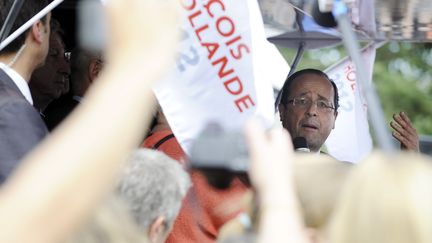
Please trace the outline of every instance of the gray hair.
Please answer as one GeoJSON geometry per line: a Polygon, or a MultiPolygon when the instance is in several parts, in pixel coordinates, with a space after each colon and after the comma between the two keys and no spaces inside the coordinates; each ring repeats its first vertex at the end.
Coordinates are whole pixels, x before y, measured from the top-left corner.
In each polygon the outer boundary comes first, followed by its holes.
{"type": "Polygon", "coordinates": [[[190,186],[190,177],[177,161],[158,151],[147,149],[137,149],[129,159],[118,187],[118,192],[120,196],[127,204],[139,226],[148,229],[151,224],[160,216],[165,216],[167,229],[170,229],[180,209],[182,201],[190,186]]]}
{"type": "Polygon", "coordinates": [[[70,59],[71,67],[71,75],[70,80],[71,90],[74,95],[83,95],[87,89],[89,84],[84,82],[83,81],[88,73],[89,66],[94,59],[98,60],[99,62],[103,63],[103,57],[101,52],[88,50],[78,47],[77,47],[72,50],[70,59]]]}

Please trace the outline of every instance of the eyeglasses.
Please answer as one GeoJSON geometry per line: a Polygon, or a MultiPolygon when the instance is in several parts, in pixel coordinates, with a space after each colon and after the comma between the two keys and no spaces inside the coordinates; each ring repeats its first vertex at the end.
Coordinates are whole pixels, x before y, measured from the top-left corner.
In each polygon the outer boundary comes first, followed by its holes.
{"type": "Polygon", "coordinates": [[[68,63],[70,61],[71,57],[71,52],[63,52],[63,55],[62,52],[62,51],[58,49],[52,49],[50,48],[48,53],[48,57],[49,56],[55,59],[57,58],[61,58],[62,55],[63,57],[68,63]]]}
{"type": "Polygon", "coordinates": [[[298,107],[304,109],[305,109],[311,106],[309,105],[316,104],[317,106],[318,111],[329,112],[335,109],[331,103],[325,100],[321,100],[313,101],[310,99],[303,97],[299,97],[301,98],[295,98],[287,101],[295,107],[298,107]]]}
{"type": "Polygon", "coordinates": [[[65,60],[69,62],[71,59],[71,52],[64,52],[64,56],[65,60]]]}

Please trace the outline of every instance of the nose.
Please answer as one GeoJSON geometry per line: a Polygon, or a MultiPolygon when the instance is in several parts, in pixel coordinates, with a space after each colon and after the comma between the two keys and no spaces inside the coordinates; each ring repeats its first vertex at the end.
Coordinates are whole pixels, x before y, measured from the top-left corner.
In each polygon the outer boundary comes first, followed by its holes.
{"type": "Polygon", "coordinates": [[[318,108],[317,109],[317,104],[316,102],[312,102],[307,108],[306,111],[306,115],[309,116],[317,116],[318,108]]]}
{"type": "Polygon", "coordinates": [[[65,57],[63,59],[62,57],[60,61],[59,59],[59,72],[65,75],[70,75],[71,71],[70,64],[69,60],[65,57]]]}

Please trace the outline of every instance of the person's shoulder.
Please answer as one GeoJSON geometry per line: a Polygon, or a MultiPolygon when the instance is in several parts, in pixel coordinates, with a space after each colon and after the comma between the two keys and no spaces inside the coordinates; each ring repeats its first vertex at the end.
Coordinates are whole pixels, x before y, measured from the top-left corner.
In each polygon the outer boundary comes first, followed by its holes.
{"type": "Polygon", "coordinates": [[[38,111],[23,97],[19,95],[11,94],[13,95],[4,95],[0,91],[0,120],[10,123],[10,122],[15,123],[32,123],[38,126],[42,126],[43,122],[38,111]]]}
{"type": "Polygon", "coordinates": [[[0,92],[10,94],[15,94],[20,91],[19,90],[19,89],[14,82],[4,71],[0,69],[0,92]]]}
{"type": "Polygon", "coordinates": [[[50,112],[55,112],[62,111],[66,109],[71,109],[78,105],[79,103],[79,102],[73,99],[72,96],[68,95],[65,95],[53,101],[49,104],[45,110],[45,113],[50,112]]]}
{"type": "Polygon", "coordinates": [[[16,92],[12,89],[10,89],[0,86],[0,110],[5,109],[9,107],[24,108],[31,108],[34,110],[33,106],[19,93],[16,92]]]}
{"type": "Polygon", "coordinates": [[[63,96],[49,104],[47,108],[44,111],[44,121],[48,129],[51,131],[61,123],[75,108],[79,103],[79,102],[75,100],[71,96],[65,95],[67,96],[63,96]]]}
{"type": "Polygon", "coordinates": [[[17,98],[21,98],[23,96],[21,94],[17,92],[17,89],[15,89],[8,84],[9,83],[3,82],[0,78],[0,99],[5,100],[17,98]]]}
{"type": "Polygon", "coordinates": [[[3,105],[12,103],[19,104],[23,102],[28,103],[26,104],[30,105],[21,92],[18,88],[9,77],[4,75],[0,75],[0,106],[4,106],[3,105]]]}

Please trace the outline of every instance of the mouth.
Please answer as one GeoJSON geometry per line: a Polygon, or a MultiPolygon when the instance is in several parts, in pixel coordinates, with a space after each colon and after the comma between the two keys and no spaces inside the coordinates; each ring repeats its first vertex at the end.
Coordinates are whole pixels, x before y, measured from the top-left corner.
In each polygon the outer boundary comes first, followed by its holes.
{"type": "Polygon", "coordinates": [[[63,76],[62,79],[63,84],[64,83],[68,83],[69,81],[69,77],[67,76],[63,76]]]}
{"type": "Polygon", "coordinates": [[[67,77],[60,77],[60,79],[59,77],[55,83],[61,85],[65,85],[68,81],[69,83],[69,78],[67,77]]]}
{"type": "Polygon", "coordinates": [[[316,131],[318,130],[318,126],[314,125],[315,124],[305,123],[307,124],[302,124],[301,126],[304,130],[311,131],[316,131]]]}
{"type": "Polygon", "coordinates": [[[62,90],[65,85],[65,83],[63,82],[59,82],[61,81],[55,83],[55,84],[57,88],[57,89],[62,90]]]}

